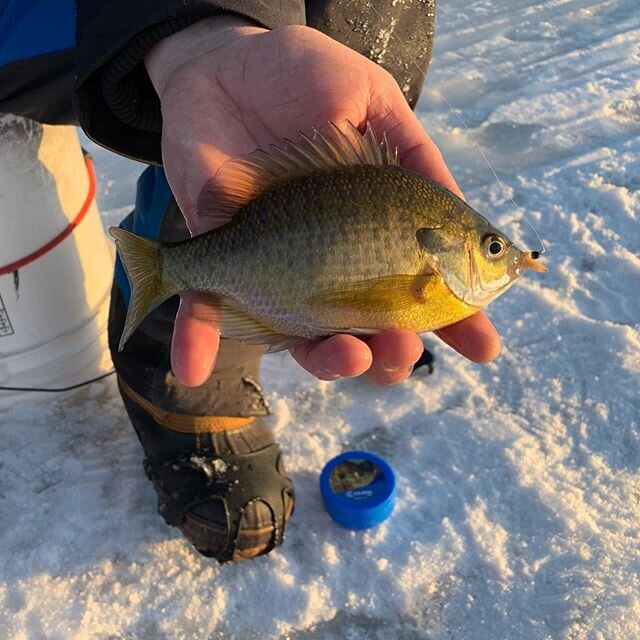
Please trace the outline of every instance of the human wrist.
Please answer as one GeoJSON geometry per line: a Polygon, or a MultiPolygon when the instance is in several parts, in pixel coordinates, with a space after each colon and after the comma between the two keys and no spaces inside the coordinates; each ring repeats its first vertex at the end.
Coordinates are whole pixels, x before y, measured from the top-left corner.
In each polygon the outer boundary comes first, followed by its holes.
{"type": "Polygon", "coordinates": [[[186,28],[163,39],[152,47],[147,53],[144,58],[145,67],[157,94],[161,96],[170,77],[179,69],[200,56],[211,51],[226,46],[241,36],[268,31],[249,19],[236,14],[228,13],[205,18],[186,28]]]}

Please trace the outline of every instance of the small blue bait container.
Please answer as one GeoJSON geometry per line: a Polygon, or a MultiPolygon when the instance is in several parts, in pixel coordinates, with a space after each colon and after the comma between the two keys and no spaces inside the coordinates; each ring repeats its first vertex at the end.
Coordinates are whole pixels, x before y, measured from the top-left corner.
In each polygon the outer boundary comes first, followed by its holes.
{"type": "Polygon", "coordinates": [[[394,506],[396,495],[396,478],[391,466],[381,457],[365,451],[348,451],[332,459],[325,465],[320,477],[320,489],[325,509],[335,522],[350,529],[365,529],[378,525],[390,516],[394,506]]]}

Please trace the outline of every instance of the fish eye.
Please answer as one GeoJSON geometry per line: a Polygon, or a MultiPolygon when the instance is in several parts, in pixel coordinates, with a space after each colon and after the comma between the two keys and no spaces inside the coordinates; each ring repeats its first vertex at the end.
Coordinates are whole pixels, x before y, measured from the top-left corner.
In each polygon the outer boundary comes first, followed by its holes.
{"type": "Polygon", "coordinates": [[[496,235],[488,235],[483,239],[482,243],[485,255],[488,259],[493,260],[499,259],[505,253],[506,247],[505,241],[500,237],[496,235]]]}

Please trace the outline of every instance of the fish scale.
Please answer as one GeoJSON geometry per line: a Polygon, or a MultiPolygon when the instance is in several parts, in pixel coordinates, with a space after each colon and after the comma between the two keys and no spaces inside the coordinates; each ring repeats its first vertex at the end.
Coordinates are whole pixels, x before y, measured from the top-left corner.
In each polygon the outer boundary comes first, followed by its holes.
{"type": "MultiPolygon", "coordinates": [[[[226,228],[203,235],[199,241],[206,246],[200,253],[209,257],[209,266],[212,276],[207,283],[201,280],[200,290],[231,295],[244,306],[250,306],[252,299],[268,298],[275,308],[290,308],[292,297],[302,302],[311,290],[322,290],[332,281],[337,284],[388,275],[419,272],[425,261],[424,254],[415,237],[415,223],[410,212],[403,210],[406,198],[397,198],[399,189],[416,187],[420,184],[414,175],[400,169],[383,171],[377,167],[358,167],[347,172],[335,172],[310,176],[282,186],[248,204],[226,228]],[[287,201],[290,205],[289,215],[275,216],[262,213],[272,210],[273,202],[287,201]],[[323,198],[314,197],[318,193],[325,193],[323,198]],[[372,193],[379,195],[377,202],[372,197],[372,193]]],[[[208,262],[204,259],[191,261],[199,269],[208,262]]],[[[198,275],[194,273],[187,276],[194,283],[198,275]]],[[[419,190],[414,188],[417,200],[419,190]]]]}

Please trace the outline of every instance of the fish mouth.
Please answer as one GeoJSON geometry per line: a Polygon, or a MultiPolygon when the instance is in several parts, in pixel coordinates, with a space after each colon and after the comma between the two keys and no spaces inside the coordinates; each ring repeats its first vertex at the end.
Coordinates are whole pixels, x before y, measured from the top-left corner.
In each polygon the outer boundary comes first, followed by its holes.
{"type": "Polygon", "coordinates": [[[501,295],[517,281],[514,279],[493,289],[488,290],[473,291],[465,295],[462,299],[468,305],[476,307],[480,309],[488,305],[492,301],[501,295]]]}
{"type": "Polygon", "coordinates": [[[538,251],[533,251],[524,254],[523,261],[523,266],[526,268],[531,269],[538,272],[544,273],[548,271],[547,267],[541,263],[537,261],[540,255],[538,251]]]}

